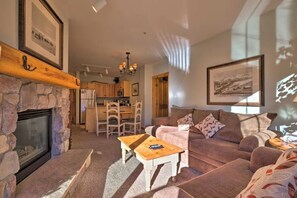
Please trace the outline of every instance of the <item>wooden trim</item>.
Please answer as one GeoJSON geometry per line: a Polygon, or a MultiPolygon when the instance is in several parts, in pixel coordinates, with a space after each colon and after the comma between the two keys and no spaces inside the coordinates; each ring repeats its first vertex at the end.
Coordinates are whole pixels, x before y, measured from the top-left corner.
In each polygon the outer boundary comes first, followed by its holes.
{"type": "Polygon", "coordinates": [[[13,48],[6,44],[0,41],[0,73],[16,77],[29,79],[60,86],[72,89],[80,89],[80,80],[75,77],[56,68],[46,63],[27,54],[14,48],[13,48]],[[28,63],[33,68],[37,68],[33,71],[28,71],[24,69],[23,64],[23,58],[24,54],[27,57],[28,63]]]}
{"type": "MultiPolygon", "coordinates": [[[[159,94],[156,87],[158,83],[159,86],[158,79],[160,78],[167,77],[168,79],[168,96],[167,100],[169,103],[169,72],[167,72],[165,73],[160,74],[153,76],[152,77],[152,116],[153,118],[158,117],[159,113],[159,109],[157,108],[158,104],[157,105],[159,94]]],[[[168,107],[167,111],[169,115],[169,105],[168,103],[168,107]]]]}

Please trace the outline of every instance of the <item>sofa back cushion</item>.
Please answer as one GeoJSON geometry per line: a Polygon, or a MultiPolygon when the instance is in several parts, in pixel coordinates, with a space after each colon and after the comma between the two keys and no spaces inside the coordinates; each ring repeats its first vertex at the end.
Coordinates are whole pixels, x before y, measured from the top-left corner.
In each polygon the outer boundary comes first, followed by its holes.
{"type": "Polygon", "coordinates": [[[215,119],[219,120],[219,110],[206,110],[194,109],[193,116],[193,121],[195,125],[202,121],[210,114],[212,114],[215,119]]]}
{"type": "Polygon", "coordinates": [[[191,108],[171,108],[171,114],[169,124],[171,126],[177,126],[177,120],[185,116],[190,113],[193,113],[193,109],[191,108]]]}
{"type": "Polygon", "coordinates": [[[262,114],[239,114],[230,112],[226,112],[222,110],[220,110],[219,120],[221,123],[227,125],[219,131],[218,132],[214,137],[217,138],[232,142],[239,143],[242,139],[243,138],[258,132],[266,130],[270,125],[272,121],[273,120],[269,118],[276,118],[275,114],[264,113],[262,114]]]}

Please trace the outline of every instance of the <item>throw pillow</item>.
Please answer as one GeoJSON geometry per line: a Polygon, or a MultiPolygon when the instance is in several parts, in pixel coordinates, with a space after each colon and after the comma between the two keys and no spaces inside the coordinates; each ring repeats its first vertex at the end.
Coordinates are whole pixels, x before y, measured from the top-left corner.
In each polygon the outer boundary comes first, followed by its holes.
{"type": "Polygon", "coordinates": [[[181,118],[177,120],[177,124],[180,125],[186,125],[186,124],[190,126],[194,126],[192,115],[192,113],[190,113],[181,118]]]}
{"type": "Polygon", "coordinates": [[[294,197],[297,186],[297,148],[293,148],[295,149],[290,149],[286,151],[280,156],[275,165],[271,165],[265,166],[257,170],[253,176],[251,180],[245,189],[241,191],[241,193],[235,198],[250,197],[290,197],[294,197]]]}
{"type": "Polygon", "coordinates": [[[197,128],[203,133],[206,139],[210,138],[218,131],[225,126],[225,125],[221,123],[217,120],[214,118],[212,114],[209,114],[204,120],[200,122],[196,125],[194,126],[197,128]]]}

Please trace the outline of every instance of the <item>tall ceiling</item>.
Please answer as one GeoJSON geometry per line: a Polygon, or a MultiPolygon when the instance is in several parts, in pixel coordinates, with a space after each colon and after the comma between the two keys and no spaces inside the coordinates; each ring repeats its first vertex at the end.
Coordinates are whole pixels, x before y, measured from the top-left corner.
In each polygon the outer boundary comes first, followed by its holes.
{"type": "MultiPolygon", "coordinates": [[[[91,7],[97,0],[58,0],[54,3],[69,19],[69,72],[80,71],[86,69],[80,64],[87,64],[110,67],[109,75],[114,76],[119,76],[118,64],[124,60],[126,51],[131,52],[130,61],[141,66],[159,61],[168,55],[168,50],[177,50],[179,46],[186,45],[190,46],[212,37],[231,28],[234,23],[237,19],[246,1],[247,0],[107,0],[107,5],[96,14],[91,7]]],[[[96,67],[90,67],[91,71],[96,72],[103,70],[96,67]]]]}

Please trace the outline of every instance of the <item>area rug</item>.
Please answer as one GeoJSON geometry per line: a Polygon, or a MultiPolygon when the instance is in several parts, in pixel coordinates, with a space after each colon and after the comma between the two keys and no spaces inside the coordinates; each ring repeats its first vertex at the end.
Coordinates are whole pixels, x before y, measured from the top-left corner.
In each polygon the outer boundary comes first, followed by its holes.
{"type": "Polygon", "coordinates": [[[152,172],[151,187],[152,191],[146,192],[145,187],[145,179],[143,165],[132,155],[128,152],[126,157],[127,161],[126,164],[122,164],[121,155],[120,143],[114,135],[108,141],[104,135],[97,137],[95,134],[87,133],[79,127],[76,127],[73,131],[72,149],[79,148],[81,149],[86,148],[93,148],[92,161],[90,166],[86,171],[82,179],[78,183],[77,187],[72,197],[100,197],[107,198],[116,197],[139,197],[141,198],[152,197],[154,192],[167,186],[177,185],[199,175],[201,173],[190,168],[183,167],[177,176],[177,180],[175,183],[171,181],[171,164],[169,163],[156,167],[152,172]]]}

